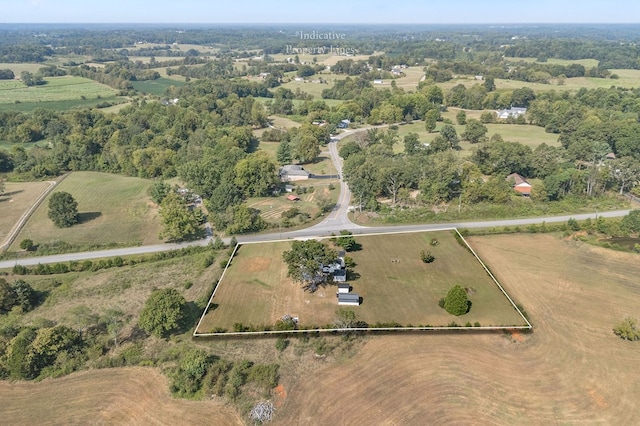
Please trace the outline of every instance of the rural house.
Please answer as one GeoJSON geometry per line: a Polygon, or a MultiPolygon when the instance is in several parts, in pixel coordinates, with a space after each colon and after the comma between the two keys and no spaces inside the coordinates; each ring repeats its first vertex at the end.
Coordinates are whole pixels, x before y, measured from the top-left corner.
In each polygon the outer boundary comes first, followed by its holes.
{"type": "Polygon", "coordinates": [[[512,107],[511,108],[498,111],[497,112],[497,116],[499,119],[516,118],[519,116],[526,114],[528,108],[512,107]]]}
{"type": "Polygon", "coordinates": [[[507,176],[507,181],[514,181],[513,189],[519,193],[524,196],[530,196],[531,194],[532,185],[523,177],[515,172],[507,176]]]}
{"type": "Polygon", "coordinates": [[[302,166],[298,165],[286,165],[281,167],[279,171],[279,176],[282,182],[296,181],[309,179],[310,175],[308,171],[304,170],[302,166]]]}

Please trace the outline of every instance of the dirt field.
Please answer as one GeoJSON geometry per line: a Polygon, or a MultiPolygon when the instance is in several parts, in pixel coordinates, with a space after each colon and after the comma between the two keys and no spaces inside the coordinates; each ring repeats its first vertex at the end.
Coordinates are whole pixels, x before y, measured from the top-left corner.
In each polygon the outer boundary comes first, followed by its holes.
{"type": "Polygon", "coordinates": [[[635,424],[640,416],[640,406],[637,402],[640,391],[640,349],[637,344],[621,340],[612,333],[612,326],[626,316],[638,314],[640,262],[637,255],[614,252],[559,239],[549,235],[474,237],[471,242],[508,290],[525,308],[536,328],[533,334],[514,336],[499,334],[431,334],[372,337],[358,354],[339,365],[329,365],[294,383],[284,383],[288,395],[275,423],[284,425],[317,423],[350,425],[369,424],[407,425],[420,424],[565,424],[586,423],[609,424],[635,424]]]}
{"type": "Polygon", "coordinates": [[[202,423],[225,425],[242,424],[242,420],[234,410],[226,407],[220,402],[210,401],[199,402],[175,399],[169,395],[167,380],[158,370],[149,368],[127,368],[86,371],[58,379],[35,383],[18,382],[12,383],[4,381],[0,382],[0,401],[4,401],[0,406],[0,416],[4,425],[43,425],[47,424],[86,425],[102,425],[106,424],[131,425],[204,424],[202,423]]]}

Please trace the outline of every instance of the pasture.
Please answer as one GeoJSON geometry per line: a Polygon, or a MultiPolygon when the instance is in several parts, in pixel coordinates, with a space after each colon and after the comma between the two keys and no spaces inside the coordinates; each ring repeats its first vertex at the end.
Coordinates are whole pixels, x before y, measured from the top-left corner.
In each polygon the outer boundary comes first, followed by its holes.
{"type": "MultiPolygon", "coordinates": [[[[355,238],[363,249],[349,253],[356,263],[348,282],[363,299],[361,306],[351,307],[359,319],[370,324],[395,322],[405,326],[445,326],[455,321],[460,325],[477,322],[484,326],[523,326],[527,324],[474,257],[457,242],[450,231],[420,233],[359,236],[355,238]],[[438,306],[438,302],[455,283],[465,287],[472,304],[471,310],[465,315],[458,317],[449,314],[438,306]],[[419,257],[422,249],[431,251],[437,260],[426,265],[419,257]],[[429,244],[434,238],[438,240],[436,247],[429,244]]],[[[287,277],[287,268],[280,254],[291,247],[290,241],[242,245],[218,286],[207,313],[196,333],[207,333],[218,327],[232,331],[235,323],[259,326],[271,326],[285,314],[298,316],[300,328],[316,328],[333,324],[337,308],[336,287],[332,284],[323,285],[315,292],[305,292],[300,285],[287,277]]]]}
{"type": "MultiPolygon", "coordinates": [[[[560,146],[557,134],[547,133],[542,127],[530,125],[504,124],[485,124],[488,130],[487,135],[488,138],[495,134],[501,135],[504,141],[517,142],[529,146],[532,150],[543,143],[552,146],[560,146]]],[[[423,121],[419,121],[409,124],[403,124],[398,126],[399,141],[393,146],[396,153],[404,152],[404,146],[403,141],[405,136],[410,133],[418,133],[420,143],[431,143],[438,135],[444,123],[438,122],[435,131],[430,133],[426,131],[423,121]]],[[[459,137],[465,130],[465,126],[455,124],[455,115],[460,110],[451,108],[448,112],[442,114],[444,118],[451,119],[459,137]]],[[[462,157],[467,157],[471,155],[472,151],[477,145],[464,141],[460,141],[461,151],[458,151],[462,157]]],[[[467,119],[472,118],[479,118],[481,111],[467,111],[467,119]]],[[[345,140],[349,140],[348,136],[345,140]]]]}
{"type": "Polygon", "coordinates": [[[107,86],[82,77],[65,76],[63,77],[53,77],[44,79],[48,83],[40,86],[27,87],[21,82],[16,80],[0,81],[0,104],[31,103],[41,103],[67,101],[74,101],[90,99],[94,99],[114,98],[118,91],[107,86]]]}
{"type": "Polygon", "coordinates": [[[132,82],[134,89],[137,91],[157,96],[165,96],[168,88],[172,86],[178,87],[182,87],[185,83],[182,81],[166,78],[158,78],[160,79],[152,80],[140,81],[132,82]]]}
{"type": "Polygon", "coordinates": [[[21,217],[43,193],[50,185],[50,182],[6,182],[4,192],[0,197],[0,245],[4,243],[10,232],[17,223],[21,217]]]}
{"type": "Polygon", "coordinates": [[[80,219],[80,223],[68,228],[61,229],[54,226],[52,221],[48,218],[48,196],[35,212],[18,236],[11,249],[17,251],[17,246],[22,239],[29,238],[38,244],[62,241],[76,245],[91,245],[122,244],[130,245],[159,243],[158,237],[160,226],[156,208],[151,202],[146,192],[152,181],[142,179],[95,172],[73,172],[52,192],[61,191],[69,192],[77,200],[80,219]]]}
{"type": "MultiPolygon", "coordinates": [[[[424,424],[424,418],[435,424],[634,424],[640,416],[636,395],[640,395],[640,353],[633,342],[622,341],[610,331],[626,315],[637,315],[640,267],[637,254],[616,252],[547,234],[510,235],[470,237],[471,244],[513,298],[524,307],[535,326],[533,333],[408,333],[370,336],[354,340],[352,357],[336,351],[320,356],[300,349],[323,339],[334,345],[332,338],[292,337],[290,347],[278,354],[271,339],[199,341],[221,357],[280,363],[280,390],[274,399],[278,409],[273,423],[282,425],[307,423],[342,424],[347,417],[352,424],[424,424]]],[[[38,382],[0,382],[0,399],[8,402],[0,407],[0,416],[21,424],[47,422],[114,423],[213,422],[223,424],[241,424],[245,421],[234,410],[215,401],[192,402],[169,397],[167,380],[154,368],[117,368],[79,372],[65,377],[38,382]],[[132,405],[130,395],[138,395],[132,405]]],[[[87,302],[103,309],[105,297],[117,304],[130,299],[125,291],[115,300],[112,293],[87,293],[64,308],[87,302]]],[[[194,274],[189,263],[170,262],[178,275],[162,278],[156,286],[174,285],[194,274]]],[[[83,281],[98,290],[115,276],[101,276],[97,281],[88,274],[83,281]]],[[[133,279],[153,285],[158,276],[146,277],[142,268],[133,279]]],[[[142,265],[116,270],[120,281],[142,265]]],[[[214,277],[199,275],[190,292],[214,277]]],[[[65,281],[59,288],[71,297],[77,293],[65,281]]],[[[49,318],[42,307],[32,314],[49,318]]],[[[265,262],[253,268],[271,269],[265,262]]],[[[161,273],[170,273],[169,263],[161,273]]],[[[66,300],[64,292],[57,300],[66,300]]]]}

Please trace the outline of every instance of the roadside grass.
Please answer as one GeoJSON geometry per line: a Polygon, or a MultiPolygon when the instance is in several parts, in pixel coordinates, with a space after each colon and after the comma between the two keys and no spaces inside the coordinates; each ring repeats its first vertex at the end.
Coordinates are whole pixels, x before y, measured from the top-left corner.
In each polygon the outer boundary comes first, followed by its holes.
{"type": "MultiPolygon", "coordinates": [[[[363,299],[361,306],[347,307],[357,313],[357,318],[371,325],[378,323],[398,323],[404,326],[446,326],[454,321],[459,325],[478,322],[483,326],[500,326],[527,325],[473,256],[456,241],[450,231],[424,233],[357,236],[356,241],[362,245],[362,250],[348,253],[355,260],[354,277],[348,282],[363,299]],[[460,317],[452,316],[438,306],[438,300],[446,295],[447,291],[456,283],[467,288],[472,305],[468,313],[460,317]],[[420,250],[428,250],[437,258],[433,263],[425,264],[420,258],[420,250]],[[435,238],[439,243],[433,246],[429,243],[435,238]]],[[[206,333],[220,327],[232,332],[235,322],[258,327],[271,326],[286,313],[298,317],[301,328],[324,327],[333,323],[338,308],[335,285],[329,284],[312,293],[304,291],[299,284],[287,277],[287,268],[280,254],[291,247],[291,241],[242,245],[220,283],[210,307],[197,333],[206,333]]]]}
{"type": "Polygon", "coordinates": [[[41,86],[26,87],[23,83],[15,80],[0,81],[0,104],[16,104],[16,101],[22,103],[40,103],[70,101],[77,101],[91,99],[100,99],[99,102],[116,96],[117,91],[107,86],[85,78],[69,76],[53,77],[44,79],[48,83],[41,86]]]}
{"type": "Polygon", "coordinates": [[[165,96],[167,89],[172,86],[179,87],[184,86],[184,82],[173,79],[163,78],[158,78],[160,79],[152,80],[140,81],[132,82],[134,89],[141,92],[158,96],[165,96]]]}
{"type": "Polygon", "coordinates": [[[36,200],[49,186],[49,182],[6,182],[4,193],[0,195],[0,244],[2,244],[20,218],[33,204],[36,200]]]}
{"type": "Polygon", "coordinates": [[[65,274],[42,276],[14,276],[26,280],[37,290],[46,294],[46,299],[42,305],[24,315],[24,322],[29,323],[39,318],[46,318],[63,324],[72,325],[69,311],[74,307],[83,305],[89,307],[94,313],[101,314],[109,308],[117,308],[124,312],[129,319],[138,317],[148,297],[155,288],[175,288],[189,301],[206,300],[212,284],[221,272],[216,261],[209,268],[204,268],[204,257],[209,254],[204,252],[165,260],[141,263],[131,266],[115,267],[93,272],[72,272],[65,274]],[[188,289],[184,288],[187,281],[193,283],[188,289]]]}
{"type": "Polygon", "coordinates": [[[80,223],[65,229],[56,228],[48,217],[48,197],[36,211],[20,233],[10,250],[18,250],[19,241],[25,238],[30,238],[37,244],[45,244],[61,241],[75,245],[89,245],[94,246],[114,244],[125,245],[150,244],[161,242],[158,238],[160,226],[157,210],[150,200],[146,192],[152,182],[144,179],[94,172],[73,172],[52,193],[63,191],[69,192],[77,201],[80,215],[80,223]]]}

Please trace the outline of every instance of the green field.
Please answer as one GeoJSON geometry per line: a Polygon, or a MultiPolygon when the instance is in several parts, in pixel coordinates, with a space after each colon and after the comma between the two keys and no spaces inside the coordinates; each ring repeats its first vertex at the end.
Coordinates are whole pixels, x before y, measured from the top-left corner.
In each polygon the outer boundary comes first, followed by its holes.
{"type": "Polygon", "coordinates": [[[140,81],[132,82],[134,89],[141,92],[158,96],[164,96],[168,88],[172,86],[179,87],[183,86],[185,83],[177,80],[166,78],[161,78],[154,80],[140,81]]]}
{"type": "Polygon", "coordinates": [[[56,241],[62,241],[76,245],[87,246],[112,244],[129,245],[159,243],[158,235],[160,228],[157,212],[146,193],[151,181],[142,179],[94,172],[74,172],[65,179],[52,193],[59,191],[69,192],[77,200],[80,217],[80,223],[65,229],[56,228],[48,217],[48,197],[32,216],[18,236],[11,249],[16,251],[21,240],[29,237],[37,244],[50,243],[56,241]]]}
{"type": "MultiPolygon", "coordinates": [[[[500,134],[504,141],[517,142],[528,146],[533,149],[543,143],[553,146],[559,146],[558,135],[551,133],[546,133],[543,127],[528,125],[503,124],[485,124],[488,130],[487,137],[489,138],[495,134],[500,134]]],[[[441,122],[438,123],[435,131],[430,133],[425,130],[424,122],[420,121],[410,124],[405,124],[398,126],[399,141],[393,146],[396,153],[404,152],[403,138],[409,133],[417,133],[421,143],[430,143],[439,135],[439,131],[444,124],[441,122]]],[[[462,157],[467,157],[471,155],[473,149],[478,146],[461,140],[460,144],[461,150],[459,152],[462,157]]],[[[452,119],[455,124],[455,115],[458,111],[453,109],[443,114],[443,117],[452,119]]],[[[467,118],[477,118],[481,113],[481,111],[467,111],[467,118]]],[[[458,135],[465,131],[465,126],[454,124],[458,135]]],[[[342,140],[348,141],[349,137],[342,140]]]]}
{"type": "Polygon", "coordinates": [[[85,78],[79,77],[66,76],[62,77],[45,78],[46,85],[27,87],[18,80],[0,81],[0,104],[14,104],[17,102],[24,103],[41,102],[43,103],[57,101],[55,102],[86,99],[111,98],[117,94],[116,90],[104,85],[85,78]]]}
{"type": "MultiPolygon", "coordinates": [[[[405,326],[445,326],[455,321],[460,325],[478,322],[483,326],[522,326],[526,323],[478,262],[475,257],[459,244],[449,230],[439,232],[355,237],[362,246],[362,250],[348,253],[356,261],[355,278],[349,281],[354,291],[363,297],[361,306],[348,307],[355,311],[358,318],[370,324],[396,322],[405,326]],[[455,283],[467,288],[472,305],[470,312],[460,317],[452,316],[438,306],[438,301],[455,283]],[[419,257],[422,249],[430,250],[437,260],[426,265],[419,257]],[[429,243],[435,238],[439,243],[435,247],[429,243]]],[[[335,285],[327,285],[312,293],[303,291],[300,285],[287,277],[287,269],[280,254],[291,247],[291,242],[280,242],[242,245],[218,286],[210,307],[197,332],[206,334],[216,328],[223,328],[232,331],[234,323],[258,326],[271,326],[285,314],[298,316],[300,327],[312,328],[332,324],[337,306],[335,285]]]]}

